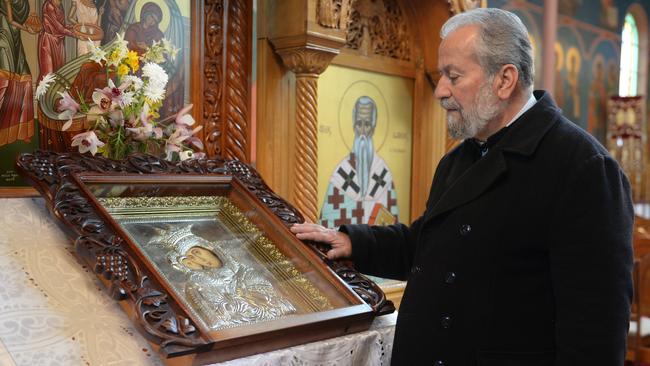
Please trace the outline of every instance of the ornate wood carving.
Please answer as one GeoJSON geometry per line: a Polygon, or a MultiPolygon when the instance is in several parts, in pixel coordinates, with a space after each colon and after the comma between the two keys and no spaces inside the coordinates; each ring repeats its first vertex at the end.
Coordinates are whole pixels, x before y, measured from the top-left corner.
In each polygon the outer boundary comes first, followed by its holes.
{"type": "Polygon", "coordinates": [[[350,6],[353,0],[318,0],[317,15],[318,23],[322,26],[328,28],[340,29],[344,30],[346,29],[350,11],[350,6]]]}
{"type": "MultiPolygon", "coordinates": [[[[66,226],[72,236],[76,238],[75,247],[77,254],[106,284],[111,295],[117,300],[127,300],[140,325],[163,347],[174,346],[174,351],[197,348],[208,343],[200,334],[184,312],[167,304],[168,295],[146,270],[138,266],[123,241],[103,219],[96,214],[90,203],[80,192],[80,188],[73,182],[72,174],[76,172],[86,172],[158,174],[210,173],[231,175],[237,178],[287,226],[304,221],[300,213],[283,199],[272,192],[255,170],[249,166],[237,160],[191,160],[178,163],[171,163],[149,155],[135,154],[122,161],[118,161],[76,153],[59,153],[38,151],[33,154],[23,154],[17,162],[17,168],[43,195],[54,213],[66,226]]],[[[326,258],[327,246],[308,242],[308,246],[334,270],[361,297],[379,314],[392,312],[395,308],[377,285],[353,269],[351,263],[343,261],[330,261],[326,258]]]]}
{"type": "Polygon", "coordinates": [[[411,59],[409,31],[405,17],[396,0],[356,0],[352,6],[348,24],[348,30],[346,47],[360,51],[364,55],[379,55],[407,61],[411,59]]]}
{"type": "Polygon", "coordinates": [[[318,126],[317,119],[317,76],[297,75],[296,86],[297,119],[296,124],[297,141],[295,155],[296,165],[294,171],[294,181],[293,196],[298,207],[311,222],[316,222],[318,216],[317,197],[317,181],[318,177],[317,166],[317,130],[318,126]]]}
{"type": "Polygon", "coordinates": [[[280,55],[283,61],[284,65],[298,76],[306,75],[309,76],[317,76],[323,72],[328,66],[331,61],[338,53],[332,50],[327,50],[307,46],[303,47],[297,47],[285,49],[276,49],[276,53],[280,55]]]}
{"type": "Polygon", "coordinates": [[[249,86],[248,82],[250,70],[251,46],[250,32],[251,26],[250,21],[251,7],[250,0],[234,0],[225,2],[221,0],[206,0],[203,8],[205,23],[204,31],[203,88],[203,116],[205,131],[205,141],[206,153],[211,157],[222,156],[243,161],[249,161],[248,145],[250,140],[249,123],[249,86]]]}
{"type": "Polygon", "coordinates": [[[250,33],[251,25],[248,20],[251,11],[249,1],[245,0],[229,0],[228,5],[228,24],[226,70],[227,77],[226,82],[224,113],[226,117],[226,128],[223,145],[225,149],[221,155],[226,158],[239,160],[245,162],[249,161],[248,145],[249,139],[249,96],[250,48],[251,38],[250,33]]]}
{"type": "Polygon", "coordinates": [[[448,0],[449,6],[450,4],[450,9],[451,13],[456,14],[480,7],[487,7],[487,0],[448,0]]]}
{"type": "Polygon", "coordinates": [[[285,65],[296,74],[296,144],[294,170],[294,183],[291,200],[310,222],[316,222],[318,216],[317,195],[317,125],[317,85],[318,75],[324,71],[336,53],[306,47],[276,50],[282,58],[285,65]]]}
{"type": "Polygon", "coordinates": [[[205,149],[208,156],[212,157],[217,156],[221,156],[222,152],[221,136],[223,130],[220,106],[222,103],[222,89],[223,79],[222,70],[223,66],[222,62],[223,58],[223,21],[224,17],[223,0],[206,0],[204,6],[204,17],[205,21],[204,30],[204,51],[203,62],[204,66],[203,97],[203,115],[205,134],[205,149]]]}

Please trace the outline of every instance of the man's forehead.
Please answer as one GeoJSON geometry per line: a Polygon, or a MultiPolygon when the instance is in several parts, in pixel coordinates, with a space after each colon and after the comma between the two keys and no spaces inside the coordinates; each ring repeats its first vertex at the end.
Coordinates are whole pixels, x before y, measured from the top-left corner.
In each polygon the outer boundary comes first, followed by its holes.
{"type": "Polygon", "coordinates": [[[477,35],[475,31],[476,27],[472,26],[467,26],[458,29],[451,33],[448,37],[444,39],[439,48],[438,63],[438,71],[441,72],[461,71],[468,66],[478,63],[475,52],[475,42],[477,35]]]}

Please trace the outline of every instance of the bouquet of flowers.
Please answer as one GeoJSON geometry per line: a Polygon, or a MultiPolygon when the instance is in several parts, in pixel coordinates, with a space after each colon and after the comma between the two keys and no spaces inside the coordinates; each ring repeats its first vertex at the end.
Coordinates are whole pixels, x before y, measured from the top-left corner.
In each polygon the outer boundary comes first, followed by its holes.
{"type": "Polygon", "coordinates": [[[89,124],[88,130],[73,136],[71,145],[78,148],[81,153],[89,151],[94,155],[98,153],[113,159],[122,159],[132,152],[164,152],[167,160],[174,161],[205,157],[204,153],[196,151],[203,150],[203,144],[195,134],[201,130],[202,126],[194,127],[195,121],[188,112],[193,106],[189,105],[180,110],[172,121],[157,121],[160,117],[158,112],[163,103],[168,76],[161,64],[174,59],[178,50],[166,40],[155,42],[141,55],[127,48],[128,43],[120,33],[113,42],[104,48],[98,47],[89,39],[90,59],[100,65],[106,72],[107,86],[101,89],[95,89],[92,93],[92,101],[86,101],[79,90],[75,90],[70,82],[56,72],[48,74],[40,81],[36,91],[36,98],[42,98],[53,83],[60,83],[65,88],[58,93],[60,97],[58,103],[59,119],[68,121],[61,127],[63,131],[69,129],[73,122],[73,118],[84,116],[89,124]]]}

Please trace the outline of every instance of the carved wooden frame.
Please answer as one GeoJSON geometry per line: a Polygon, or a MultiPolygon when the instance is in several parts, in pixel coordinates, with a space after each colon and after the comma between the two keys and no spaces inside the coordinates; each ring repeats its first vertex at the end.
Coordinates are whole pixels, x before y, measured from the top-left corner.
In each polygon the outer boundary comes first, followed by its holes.
{"type": "MultiPolygon", "coordinates": [[[[153,174],[172,180],[190,174],[205,179],[213,175],[233,178],[241,182],[251,197],[281,225],[288,226],[303,221],[301,214],[284,200],[271,191],[256,171],[244,163],[234,160],[194,160],[177,163],[171,163],[149,155],[135,154],[122,161],[118,161],[74,153],[37,152],[33,154],[22,154],[17,163],[18,170],[44,197],[48,206],[68,235],[75,240],[76,255],[99,277],[110,293],[131,316],[154,348],[165,357],[172,357],[170,363],[191,360],[195,363],[222,361],[250,354],[338,335],[367,328],[372,315],[358,314],[348,319],[352,322],[342,329],[340,321],[319,323],[317,333],[313,327],[303,326],[274,332],[272,339],[267,336],[263,343],[245,339],[221,345],[207,334],[200,331],[187,313],[176,303],[164,284],[159,282],[151,273],[148,266],[129,249],[124,238],[117,234],[115,228],[101,216],[78,182],[78,173],[93,173],[112,176],[136,172],[141,179],[153,174]]],[[[376,315],[392,312],[394,307],[378,286],[355,270],[349,262],[331,261],[324,255],[328,248],[307,241],[307,251],[319,263],[323,262],[363,300],[372,307],[372,313],[376,315]]]]}

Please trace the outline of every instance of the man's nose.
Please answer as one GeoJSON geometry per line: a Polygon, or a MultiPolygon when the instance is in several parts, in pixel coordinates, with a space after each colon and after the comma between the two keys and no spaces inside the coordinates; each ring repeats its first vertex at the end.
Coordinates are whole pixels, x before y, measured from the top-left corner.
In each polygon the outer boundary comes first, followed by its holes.
{"type": "Polygon", "coordinates": [[[438,99],[447,98],[451,96],[451,93],[449,88],[447,84],[448,83],[447,79],[443,76],[439,78],[439,79],[434,92],[434,96],[438,99]]]}

